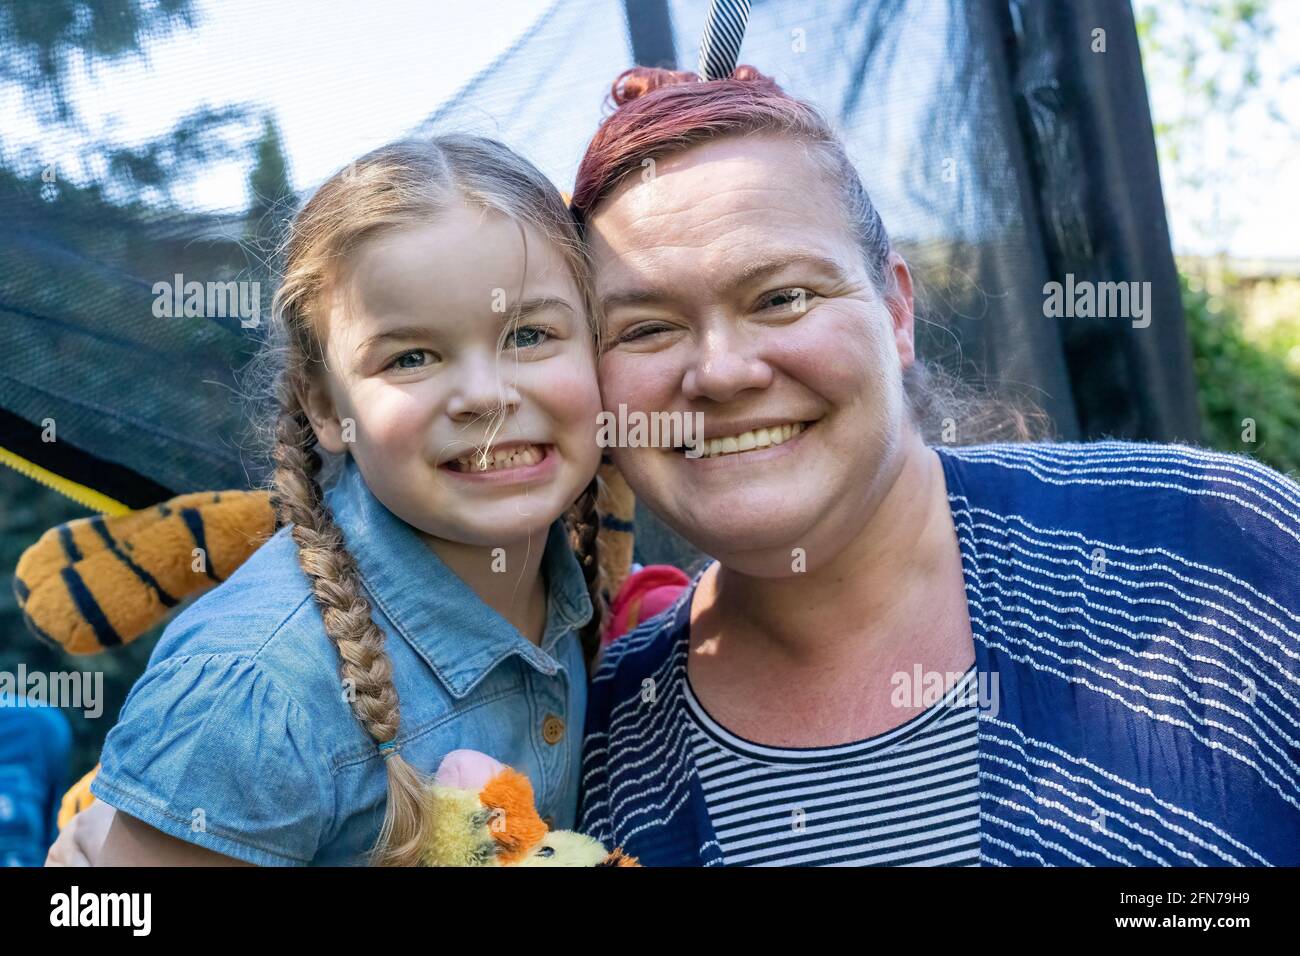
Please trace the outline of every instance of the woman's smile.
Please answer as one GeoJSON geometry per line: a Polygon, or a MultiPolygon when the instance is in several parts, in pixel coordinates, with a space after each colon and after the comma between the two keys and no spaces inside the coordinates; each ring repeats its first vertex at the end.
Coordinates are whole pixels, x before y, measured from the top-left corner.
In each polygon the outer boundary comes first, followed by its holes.
{"type": "Polygon", "coordinates": [[[686,461],[695,467],[715,468],[743,464],[755,464],[784,457],[797,451],[804,434],[816,424],[816,420],[787,422],[737,431],[733,428],[725,427],[718,430],[726,433],[702,439],[703,453],[695,457],[679,452],[686,461]]]}

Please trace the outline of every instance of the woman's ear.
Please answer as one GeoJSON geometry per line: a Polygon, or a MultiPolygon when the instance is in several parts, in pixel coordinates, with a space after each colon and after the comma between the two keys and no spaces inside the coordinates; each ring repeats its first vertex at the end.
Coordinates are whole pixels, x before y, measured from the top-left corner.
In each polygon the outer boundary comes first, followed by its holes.
{"type": "Polygon", "coordinates": [[[299,401],[315,433],[320,447],[333,454],[342,454],[346,448],[342,439],[342,425],[323,375],[308,373],[304,381],[297,389],[299,401]]]}
{"type": "Polygon", "coordinates": [[[903,258],[895,252],[891,252],[886,265],[885,288],[885,301],[893,322],[894,336],[902,368],[907,369],[915,362],[914,315],[913,286],[909,268],[903,258]]]}

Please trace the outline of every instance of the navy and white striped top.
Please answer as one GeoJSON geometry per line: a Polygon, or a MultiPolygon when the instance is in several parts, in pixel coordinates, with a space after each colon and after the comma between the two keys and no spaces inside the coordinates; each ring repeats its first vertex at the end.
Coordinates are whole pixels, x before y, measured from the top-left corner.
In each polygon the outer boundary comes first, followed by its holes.
{"type": "Polygon", "coordinates": [[[684,691],[694,730],[694,758],[711,822],[724,857],[732,865],[756,866],[979,865],[976,669],[972,666],[936,703],[896,728],[860,741],[837,746],[802,748],[769,747],[740,738],[719,725],[696,698],[688,679],[684,691]]]}
{"type": "MultiPolygon", "coordinates": [[[[998,683],[992,706],[978,708],[979,848],[983,865],[1300,865],[1300,484],[1247,458],[1188,447],[1111,441],[1089,444],[994,445],[939,449],[961,555],[978,676],[998,683]]],[[[692,586],[671,609],[609,646],[590,689],[579,828],[651,865],[717,865],[731,862],[712,824],[701,781],[683,680],[692,586]]]]}

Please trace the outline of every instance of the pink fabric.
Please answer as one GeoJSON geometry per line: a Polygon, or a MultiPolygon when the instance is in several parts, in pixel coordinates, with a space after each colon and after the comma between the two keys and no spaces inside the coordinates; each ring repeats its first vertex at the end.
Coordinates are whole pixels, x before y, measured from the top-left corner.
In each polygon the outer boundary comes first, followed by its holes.
{"type": "Polygon", "coordinates": [[[444,757],[437,770],[434,782],[440,786],[477,792],[481,790],[492,778],[505,769],[505,765],[486,754],[468,749],[461,749],[450,752],[444,757]]]}
{"type": "Polygon", "coordinates": [[[648,565],[627,577],[611,604],[610,615],[603,637],[603,644],[609,644],[638,624],[671,607],[690,583],[690,579],[682,570],[670,565],[648,565]]]}

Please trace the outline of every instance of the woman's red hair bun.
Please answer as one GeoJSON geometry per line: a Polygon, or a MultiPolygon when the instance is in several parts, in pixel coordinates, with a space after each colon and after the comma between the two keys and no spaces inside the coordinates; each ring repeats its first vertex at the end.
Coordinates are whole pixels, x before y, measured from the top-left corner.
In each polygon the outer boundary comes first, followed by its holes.
{"type": "Polygon", "coordinates": [[[767,131],[835,146],[834,134],[814,108],[785,94],[774,80],[752,66],[740,65],[725,79],[702,81],[696,73],[638,66],[621,73],[612,85],[608,105],[612,107],[589,143],[577,173],[570,207],[580,224],[599,201],[632,170],[641,167],[645,159],[661,156],[719,136],[767,131]]]}
{"type": "MultiPolygon", "coordinates": [[[[703,82],[696,72],[672,70],[660,68],[637,66],[625,71],[617,77],[612,86],[610,96],[611,100],[616,107],[620,107],[660,88],[676,85],[703,82]]],[[[747,65],[738,65],[730,76],[730,80],[760,83],[765,87],[776,88],[775,82],[754,67],[747,65]]]]}

